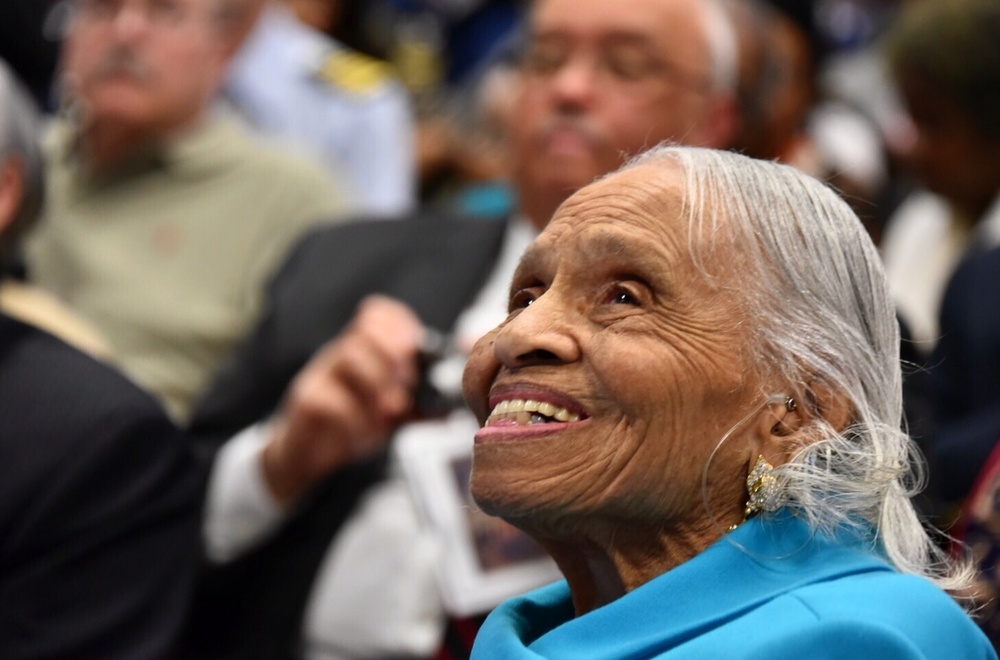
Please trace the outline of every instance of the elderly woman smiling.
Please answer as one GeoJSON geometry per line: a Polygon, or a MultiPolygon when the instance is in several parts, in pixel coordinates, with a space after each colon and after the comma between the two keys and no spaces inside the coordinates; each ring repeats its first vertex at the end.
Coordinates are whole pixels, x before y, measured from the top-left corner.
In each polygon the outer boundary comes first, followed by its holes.
{"type": "Polygon", "coordinates": [[[964,587],[969,575],[935,549],[909,502],[913,445],[901,428],[901,384],[898,329],[877,252],[848,206],[822,184],[786,167],[710,150],[659,147],[568,199],[523,258],[513,281],[508,319],[478,344],[466,370],[465,395],[484,426],[476,435],[472,491],[481,508],[526,530],[552,554],[567,580],[505,603],[490,615],[476,642],[474,656],[484,658],[996,658],[987,640],[943,589],[964,587]]]}

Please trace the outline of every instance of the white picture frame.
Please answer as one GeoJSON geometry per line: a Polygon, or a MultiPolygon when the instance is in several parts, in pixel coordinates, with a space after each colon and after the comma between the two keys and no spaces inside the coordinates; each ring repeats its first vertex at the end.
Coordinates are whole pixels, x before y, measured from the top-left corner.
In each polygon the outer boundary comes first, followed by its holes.
{"type": "Polygon", "coordinates": [[[468,475],[471,470],[473,437],[478,425],[472,414],[464,409],[453,413],[445,420],[410,424],[396,437],[394,444],[401,467],[413,494],[420,514],[439,539],[440,549],[436,572],[444,604],[450,614],[462,617],[488,612],[504,600],[560,579],[561,575],[552,559],[531,539],[508,523],[479,511],[469,494],[468,475]]]}

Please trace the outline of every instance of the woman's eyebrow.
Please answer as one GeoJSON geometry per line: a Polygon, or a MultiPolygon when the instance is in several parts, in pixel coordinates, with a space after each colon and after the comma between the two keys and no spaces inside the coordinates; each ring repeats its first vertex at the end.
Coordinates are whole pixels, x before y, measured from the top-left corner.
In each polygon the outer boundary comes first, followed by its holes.
{"type": "Polygon", "coordinates": [[[581,252],[587,260],[597,264],[608,261],[613,261],[619,264],[625,263],[645,272],[663,268],[666,261],[665,255],[659,249],[649,249],[649,241],[643,242],[641,246],[636,244],[635,240],[628,240],[623,236],[610,233],[603,233],[581,245],[581,252]]]}
{"type": "MultiPolygon", "coordinates": [[[[576,247],[587,262],[596,266],[610,262],[620,269],[625,266],[636,275],[647,279],[664,270],[668,263],[667,254],[659,246],[649,249],[650,241],[628,240],[628,237],[612,232],[602,232],[589,240],[577,242],[576,247]]],[[[511,286],[517,286],[529,273],[538,273],[544,270],[550,257],[550,246],[533,244],[523,254],[512,279],[511,286]]]]}
{"type": "Polygon", "coordinates": [[[515,281],[526,272],[536,270],[541,266],[547,252],[547,248],[532,244],[526,249],[521,258],[515,271],[513,278],[515,281]]]}

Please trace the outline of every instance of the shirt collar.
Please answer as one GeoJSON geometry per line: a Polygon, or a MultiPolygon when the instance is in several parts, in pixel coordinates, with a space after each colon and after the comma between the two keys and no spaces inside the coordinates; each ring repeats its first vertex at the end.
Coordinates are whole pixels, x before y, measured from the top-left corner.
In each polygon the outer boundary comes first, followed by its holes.
{"type": "Polygon", "coordinates": [[[970,249],[979,250],[986,250],[1000,246],[1000,192],[994,198],[990,206],[980,222],[973,229],[969,241],[970,249]]]}
{"type": "Polygon", "coordinates": [[[210,109],[190,127],[170,138],[150,144],[104,174],[96,176],[88,169],[82,157],[80,134],[73,125],[65,121],[56,122],[52,129],[51,141],[53,157],[70,167],[78,184],[86,186],[100,186],[104,184],[116,184],[121,181],[156,171],[164,172],[181,179],[195,179],[204,177],[228,166],[231,161],[225,157],[226,152],[223,147],[238,137],[235,133],[242,130],[236,121],[226,116],[228,112],[220,106],[210,109]]]}
{"type": "Polygon", "coordinates": [[[863,540],[844,533],[832,538],[813,532],[807,524],[785,511],[773,515],[751,519],[697,556],[613,602],[574,619],[568,585],[563,581],[501,605],[496,614],[508,632],[483,643],[525,647],[513,657],[569,657],[584,644],[593,657],[639,657],[654,644],[663,649],[696,631],[712,628],[742,615],[747,609],[801,586],[850,574],[892,570],[863,540]],[[630,636],[619,635],[623,625],[629,628],[630,636]]]}

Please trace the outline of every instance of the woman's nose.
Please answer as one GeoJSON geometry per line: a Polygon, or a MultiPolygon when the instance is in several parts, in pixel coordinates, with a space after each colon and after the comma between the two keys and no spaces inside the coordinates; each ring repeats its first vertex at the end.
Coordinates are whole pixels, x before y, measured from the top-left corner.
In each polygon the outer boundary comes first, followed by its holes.
{"type": "Polygon", "coordinates": [[[498,360],[509,369],[542,364],[564,364],[578,360],[580,355],[578,340],[573,327],[574,312],[549,291],[540,297],[510,320],[498,333],[495,340],[494,350],[498,360]]]}

